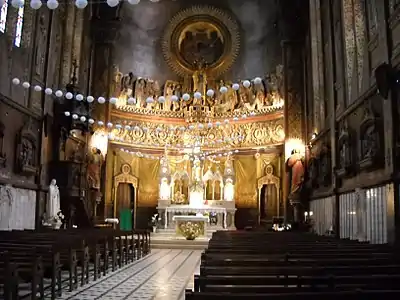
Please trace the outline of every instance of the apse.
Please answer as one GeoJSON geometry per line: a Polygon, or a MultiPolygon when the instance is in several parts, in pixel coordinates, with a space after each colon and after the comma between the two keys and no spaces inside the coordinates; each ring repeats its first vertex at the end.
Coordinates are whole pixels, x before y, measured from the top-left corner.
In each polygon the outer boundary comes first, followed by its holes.
{"type": "Polygon", "coordinates": [[[123,5],[121,13],[122,19],[119,38],[116,44],[116,62],[122,73],[134,72],[135,76],[149,78],[162,81],[173,80],[178,77],[166,63],[162,53],[161,44],[166,28],[174,16],[179,12],[191,6],[212,6],[225,12],[239,25],[240,41],[240,51],[236,61],[226,73],[225,77],[238,79],[253,78],[274,71],[276,66],[281,63],[281,47],[280,42],[284,35],[279,24],[281,5],[275,2],[254,0],[240,1],[162,1],[155,3],[148,1],[142,1],[137,5],[123,5]]]}

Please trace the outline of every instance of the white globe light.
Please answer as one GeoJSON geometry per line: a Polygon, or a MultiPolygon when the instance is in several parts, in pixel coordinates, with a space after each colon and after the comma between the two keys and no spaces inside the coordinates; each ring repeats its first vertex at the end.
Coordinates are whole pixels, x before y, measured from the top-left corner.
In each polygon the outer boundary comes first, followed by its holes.
{"type": "Polygon", "coordinates": [[[24,6],[24,0],[12,0],[11,3],[11,5],[15,8],[19,8],[24,6]]]}
{"type": "Polygon", "coordinates": [[[20,84],[20,80],[18,78],[14,78],[12,81],[13,84],[15,85],[19,85],[20,84]]]}
{"type": "Polygon", "coordinates": [[[98,103],[103,104],[106,102],[105,98],[103,97],[99,97],[98,99],[98,103]]]}
{"type": "Polygon", "coordinates": [[[161,0],[150,0],[150,2],[156,3],[160,1],[161,0]]]}
{"type": "Polygon", "coordinates": [[[262,79],[260,77],[256,77],[254,80],[254,83],[258,85],[262,83],[262,79]]]}
{"type": "Polygon", "coordinates": [[[165,101],[165,97],[161,96],[159,97],[158,98],[158,102],[160,103],[164,103],[165,101]]]}
{"type": "Polygon", "coordinates": [[[250,81],[246,80],[243,82],[243,86],[246,88],[249,88],[251,85],[250,81]]]}
{"type": "Polygon", "coordinates": [[[89,124],[94,124],[95,121],[92,119],[90,119],[88,120],[89,124]]]}
{"type": "Polygon", "coordinates": [[[38,92],[42,91],[42,87],[38,85],[37,84],[34,88],[35,91],[38,92]]]}
{"type": "Polygon", "coordinates": [[[121,129],[122,127],[122,125],[118,124],[117,123],[115,127],[118,129],[121,129]]]}
{"type": "Polygon", "coordinates": [[[54,9],[58,8],[59,4],[57,0],[48,0],[47,2],[47,6],[50,10],[54,10],[54,9]]]}
{"type": "Polygon", "coordinates": [[[140,3],[140,0],[128,0],[128,3],[132,5],[136,5],[140,3]]]}
{"type": "Polygon", "coordinates": [[[176,95],[172,95],[171,97],[171,101],[176,102],[179,100],[177,96],[176,95]]]}
{"type": "Polygon", "coordinates": [[[86,0],[76,0],[75,2],[75,6],[80,9],[84,9],[88,4],[88,1],[86,0]]]}
{"type": "Polygon", "coordinates": [[[221,91],[219,92],[223,94],[227,93],[228,89],[224,86],[222,86],[219,91],[221,91]]]}
{"type": "Polygon", "coordinates": [[[212,128],[213,126],[213,122],[212,124],[211,122],[207,124],[208,128],[212,128]]]}
{"type": "Polygon", "coordinates": [[[45,94],[48,95],[52,95],[53,91],[51,88],[46,88],[45,90],[45,94]]]}
{"type": "Polygon", "coordinates": [[[232,85],[233,90],[237,91],[238,89],[239,91],[240,85],[236,83],[235,83],[232,85]]]}
{"type": "Polygon", "coordinates": [[[183,94],[182,98],[185,102],[186,101],[190,100],[190,95],[186,93],[184,94],[183,94]]]}
{"type": "Polygon", "coordinates": [[[80,118],[81,122],[85,122],[86,121],[86,117],[85,116],[81,116],[80,118]]]}
{"type": "Polygon", "coordinates": [[[103,126],[104,124],[104,122],[103,121],[99,121],[96,123],[100,126],[103,126]]]}
{"type": "Polygon", "coordinates": [[[65,116],[69,117],[70,116],[70,112],[66,111],[64,113],[65,116]]]}
{"type": "Polygon", "coordinates": [[[153,103],[154,101],[155,100],[151,97],[149,97],[146,99],[146,103],[153,103]]]}
{"type": "Polygon", "coordinates": [[[136,104],[136,99],[131,97],[129,99],[128,97],[127,103],[131,105],[136,104]]]}
{"type": "Polygon", "coordinates": [[[76,120],[77,119],[80,117],[76,114],[74,114],[73,113],[72,118],[76,120]]]}
{"type": "Polygon", "coordinates": [[[221,122],[218,121],[214,124],[218,127],[221,125],[221,122]]]}
{"type": "Polygon", "coordinates": [[[73,98],[73,94],[69,92],[68,91],[65,95],[65,98],[69,99],[69,100],[73,98]]]}
{"type": "Polygon", "coordinates": [[[94,101],[94,97],[92,96],[87,96],[86,100],[88,103],[92,103],[94,101]]]}
{"type": "Polygon", "coordinates": [[[60,97],[59,98],[63,96],[63,92],[61,90],[57,90],[55,93],[56,97],[60,97]]]}
{"type": "Polygon", "coordinates": [[[113,125],[110,121],[109,123],[108,121],[107,126],[109,128],[113,127],[113,125]]]}
{"type": "Polygon", "coordinates": [[[194,96],[196,99],[200,99],[202,95],[201,94],[200,92],[196,92],[195,91],[194,96]]]}
{"type": "Polygon", "coordinates": [[[111,7],[115,7],[118,6],[119,2],[119,0],[107,0],[107,4],[111,7]]]}
{"type": "Polygon", "coordinates": [[[214,90],[210,89],[206,91],[208,92],[206,93],[208,97],[213,97],[214,95],[214,90]]]}
{"type": "Polygon", "coordinates": [[[75,97],[77,101],[82,101],[84,99],[83,95],[79,94],[78,93],[75,97]]]}
{"type": "Polygon", "coordinates": [[[41,9],[39,8],[42,6],[42,2],[39,0],[31,0],[30,5],[31,8],[35,10],[41,9]]]}
{"type": "Polygon", "coordinates": [[[109,102],[112,104],[116,104],[118,100],[117,98],[113,97],[111,98],[110,98],[109,102]]]}
{"type": "Polygon", "coordinates": [[[30,87],[30,83],[28,82],[23,82],[22,86],[27,89],[30,87]]]}

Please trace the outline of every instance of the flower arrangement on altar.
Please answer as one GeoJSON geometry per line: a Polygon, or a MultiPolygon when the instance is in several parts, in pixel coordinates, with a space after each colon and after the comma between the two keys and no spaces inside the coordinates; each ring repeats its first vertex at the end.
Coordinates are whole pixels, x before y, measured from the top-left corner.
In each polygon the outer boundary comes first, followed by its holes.
{"type": "Polygon", "coordinates": [[[151,219],[151,225],[153,228],[157,228],[158,225],[161,219],[159,216],[160,215],[156,213],[156,214],[153,215],[151,219]]]}
{"type": "Polygon", "coordinates": [[[182,235],[188,240],[194,240],[201,235],[204,230],[204,228],[201,223],[195,222],[185,222],[179,225],[179,229],[182,235]]]}

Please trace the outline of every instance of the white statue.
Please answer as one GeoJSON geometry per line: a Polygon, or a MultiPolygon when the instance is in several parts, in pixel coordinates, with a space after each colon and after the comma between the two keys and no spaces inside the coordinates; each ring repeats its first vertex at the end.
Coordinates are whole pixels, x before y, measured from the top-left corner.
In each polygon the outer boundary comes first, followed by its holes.
{"type": "Polygon", "coordinates": [[[234,199],[234,186],[232,180],[233,179],[227,179],[227,180],[224,187],[224,200],[227,201],[233,201],[234,199]]]}
{"type": "Polygon", "coordinates": [[[54,222],[56,218],[57,220],[57,214],[61,211],[60,206],[60,195],[58,186],[56,184],[56,180],[52,179],[50,184],[49,187],[49,191],[47,203],[46,208],[46,215],[48,219],[50,224],[54,222]]]}
{"type": "Polygon", "coordinates": [[[160,186],[160,200],[169,200],[170,198],[170,184],[169,186],[167,178],[162,178],[160,186]]]}

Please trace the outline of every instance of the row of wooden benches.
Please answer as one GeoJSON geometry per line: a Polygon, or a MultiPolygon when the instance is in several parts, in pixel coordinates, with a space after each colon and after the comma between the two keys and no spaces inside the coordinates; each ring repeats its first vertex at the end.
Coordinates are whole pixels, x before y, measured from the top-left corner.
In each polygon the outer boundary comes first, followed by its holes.
{"type": "Polygon", "coordinates": [[[109,229],[73,229],[75,230],[45,231],[0,231],[0,299],[10,300],[23,299],[42,299],[50,297],[52,299],[62,295],[63,288],[66,284],[68,290],[72,291],[80,286],[89,283],[91,277],[96,280],[106,273],[142,257],[150,252],[150,233],[146,231],[120,231],[109,229]]]}
{"type": "Polygon", "coordinates": [[[349,296],[355,299],[365,299],[373,297],[385,297],[389,299],[400,298],[400,260],[394,247],[387,245],[373,245],[352,241],[321,237],[305,233],[284,232],[280,233],[258,232],[239,232],[221,231],[214,234],[201,258],[200,274],[194,277],[194,290],[187,290],[185,294],[187,300],[195,300],[216,298],[221,299],[325,299],[336,299],[342,296],[349,296]]]}

